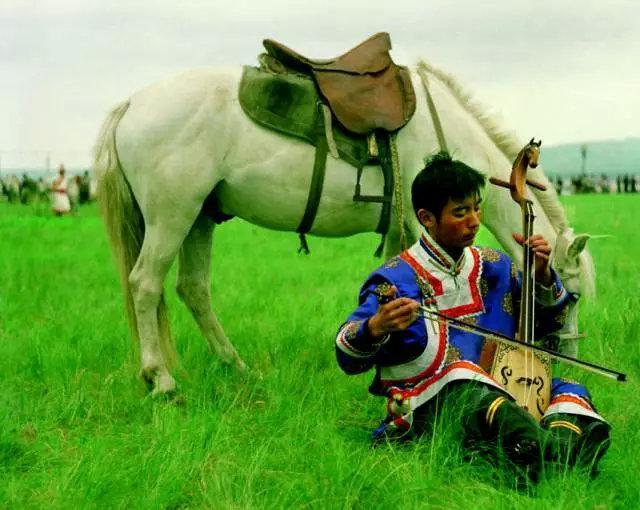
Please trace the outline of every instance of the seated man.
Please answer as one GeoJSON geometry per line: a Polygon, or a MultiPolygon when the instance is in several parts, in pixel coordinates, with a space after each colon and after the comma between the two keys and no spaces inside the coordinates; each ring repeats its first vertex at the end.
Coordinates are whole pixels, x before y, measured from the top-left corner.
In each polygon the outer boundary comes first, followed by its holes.
{"type": "MultiPolygon", "coordinates": [[[[336,352],[339,365],[347,374],[361,373],[375,366],[375,377],[369,389],[373,394],[387,397],[389,414],[374,433],[374,440],[422,435],[445,402],[460,409],[464,445],[498,453],[516,466],[525,466],[534,480],[544,460],[564,465],[582,464],[595,472],[595,466],[609,445],[609,426],[593,407],[589,393],[582,385],[562,379],[553,379],[550,403],[540,423],[514,402],[512,397],[490,374],[491,360],[483,337],[424,317],[420,312],[420,306],[430,307],[442,313],[513,337],[517,329],[521,278],[512,261],[503,252],[472,246],[480,224],[480,193],[485,184],[484,175],[441,152],[432,158],[411,185],[413,209],[425,231],[417,243],[373,272],[361,288],[358,307],[341,327],[336,338],[336,352]]],[[[551,247],[541,235],[535,235],[526,241],[535,255],[537,338],[561,328],[564,310],[571,298],[550,266],[551,247]]],[[[513,234],[521,246],[525,241],[521,234],[513,234]]]]}

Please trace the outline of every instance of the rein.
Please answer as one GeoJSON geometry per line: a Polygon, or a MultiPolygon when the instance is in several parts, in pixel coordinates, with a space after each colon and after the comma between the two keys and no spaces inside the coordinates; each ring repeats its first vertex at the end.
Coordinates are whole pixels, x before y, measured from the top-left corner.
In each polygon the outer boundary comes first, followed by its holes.
{"type": "Polygon", "coordinates": [[[418,73],[421,79],[426,95],[427,103],[431,116],[434,128],[439,145],[440,151],[449,153],[441,122],[434,102],[430,91],[426,65],[422,61],[418,65],[418,73]]]}

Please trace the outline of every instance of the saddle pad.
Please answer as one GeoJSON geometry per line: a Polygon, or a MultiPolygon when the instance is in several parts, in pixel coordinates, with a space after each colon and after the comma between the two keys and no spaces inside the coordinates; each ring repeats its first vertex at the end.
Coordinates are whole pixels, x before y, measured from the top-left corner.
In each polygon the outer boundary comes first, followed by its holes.
{"type": "MultiPolygon", "coordinates": [[[[244,112],[256,123],[277,132],[304,140],[315,146],[318,138],[325,136],[322,113],[320,109],[321,99],[312,78],[293,73],[275,74],[250,66],[245,66],[239,89],[239,102],[244,112]]],[[[333,135],[340,157],[353,166],[360,167],[369,163],[369,157],[366,136],[348,134],[337,122],[332,125],[333,135]]]]}

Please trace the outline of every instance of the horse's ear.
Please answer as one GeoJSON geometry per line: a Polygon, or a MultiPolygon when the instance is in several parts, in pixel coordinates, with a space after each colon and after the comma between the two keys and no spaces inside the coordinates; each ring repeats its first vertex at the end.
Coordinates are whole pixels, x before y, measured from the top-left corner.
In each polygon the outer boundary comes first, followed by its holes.
{"type": "Polygon", "coordinates": [[[588,240],[592,237],[588,234],[578,234],[572,241],[567,251],[568,256],[573,257],[577,257],[584,249],[588,240]]]}

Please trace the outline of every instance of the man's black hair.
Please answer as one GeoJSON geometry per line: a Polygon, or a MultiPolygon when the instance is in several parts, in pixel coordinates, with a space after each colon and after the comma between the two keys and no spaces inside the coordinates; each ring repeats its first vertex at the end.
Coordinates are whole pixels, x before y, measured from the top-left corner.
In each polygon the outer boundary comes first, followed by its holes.
{"type": "Polygon", "coordinates": [[[484,176],[476,170],[459,161],[453,160],[447,152],[439,152],[427,160],[424,167],[416,176],[412,185],[412,202],[415,213],[420,209],[426,209],[435,215],[438,220],[443,209],[450,199],[461,201],[468,197],[479,193],[484,186],[486,181],[484,176]]]}

